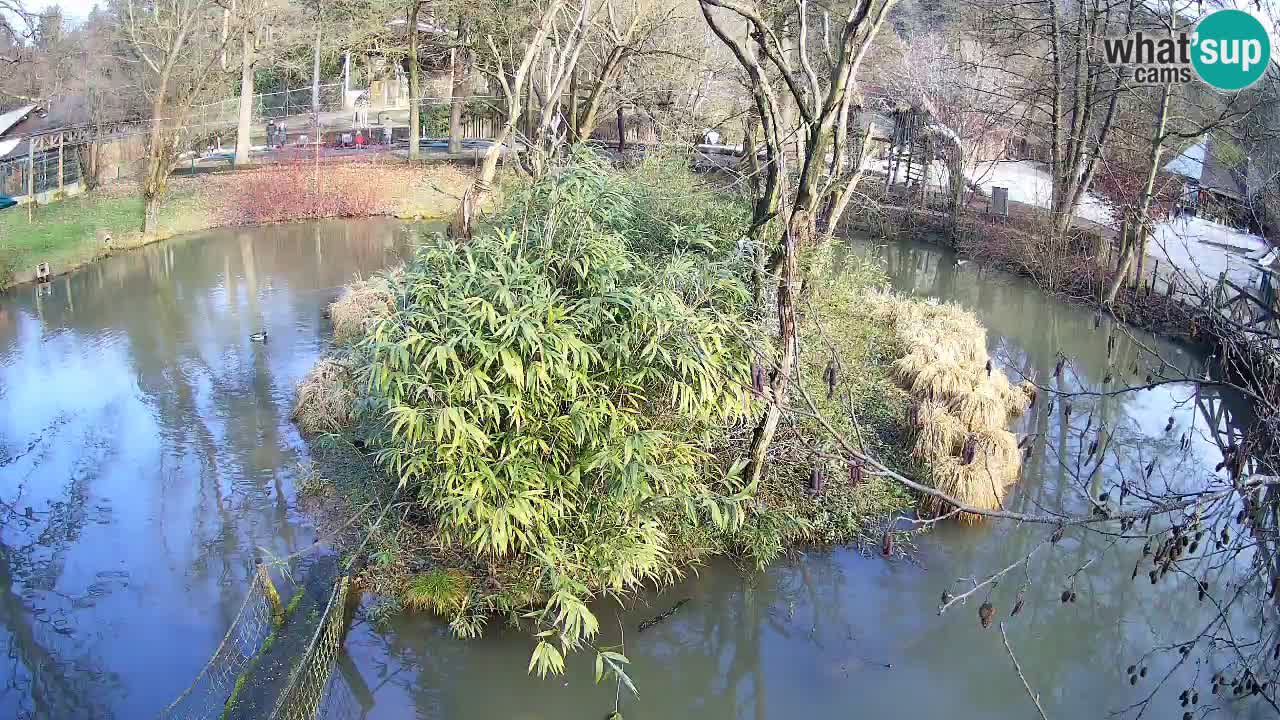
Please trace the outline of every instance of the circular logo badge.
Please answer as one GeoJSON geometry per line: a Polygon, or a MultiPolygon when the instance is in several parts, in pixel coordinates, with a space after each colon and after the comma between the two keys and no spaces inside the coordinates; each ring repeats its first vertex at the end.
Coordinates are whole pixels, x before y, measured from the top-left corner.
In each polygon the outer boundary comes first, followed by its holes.
{"type": "Polygon", "coordinates": [[[1201,79],[1217,89],[1232,91],[1246,88],[1261,78],[1271,60],[1271,45],[1269,36],[1259,20],[1247,12],[1233,9],[1226,9],[1213,12],[1200,21],[1196,29],[1191,63],[1201,79]]]}

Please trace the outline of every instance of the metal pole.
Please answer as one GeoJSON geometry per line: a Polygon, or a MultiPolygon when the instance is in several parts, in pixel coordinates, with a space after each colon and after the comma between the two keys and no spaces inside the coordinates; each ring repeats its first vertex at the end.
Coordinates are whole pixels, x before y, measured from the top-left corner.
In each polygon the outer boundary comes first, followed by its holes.
{"type": "Polygon", "coordinates": [[[30,224],[33,218],[33,208],[35,204],[34,158],[35,142],[35,138],[29,139],[29,147],[27,167],[28,193],[28,219],[30,224]]]}
{"type": "Polygon", "coordinates": [[[60,132],[58,139],[58,188],[61,194],[64,190],[64,180],[63,176],[64,170],[64,135],[60,132]]]}

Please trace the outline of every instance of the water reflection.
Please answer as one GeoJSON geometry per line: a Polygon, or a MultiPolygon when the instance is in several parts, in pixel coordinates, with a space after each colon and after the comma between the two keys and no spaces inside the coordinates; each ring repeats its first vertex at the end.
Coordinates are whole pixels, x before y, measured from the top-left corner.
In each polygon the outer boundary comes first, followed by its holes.
{"type": "MultiPolygon", "coordinates": [[[[941,590],[997,571],[1040,546],[1025,565],[1010,573],[991,595],[1028,680],[1039,692],[1049,717],[1099,717],[1144,698],[1151,685],[1130,686],[1122,670],[1154,645],[1185,640],[1206,616],[1192,583],[1166,580],[1158,589],[1130,580],[1136,549],[1114,554],[1103,537],[1071,532],[1055,546],[1044,542],[1052,529],[1001,524],[977,528],[945,527],[923,540],[918,564],[882,561],[847,548],[805,554],[760,573],[745,573],[726,563],[715,563],[659,596],[638,599],[631,608],[599,607],[605,643],[625,642],[642,699],[621,698],[625,717],[779,718],[862,717],[1028,718],[1036,715],[995,629],[982,630],[975,616],[980,599],[940,617],[936,613],[941,590]],[[640,635],[637,625],[686,597],[693,598],[670,619],[640,635]],[[1007,614],[1021,592],[1025,609],[1011,620],[1007,614]],[[1060,602],[1063,588],[1075,589],[1076,603],[1060,602]]],[[[1200,398],[1223,410],[1213,431],[1188,385],[1170,384],[1134,394],[1076,397],[1069,418],[1062,403],[1041,402],[1016,423],[1015,431],[1036,436],[1024,480],[1008,501],[1010,509],[1031,512],[1080,510],[1088,492],[1096,493],[1155,459],[1157,482],[1187,485],[1205,477],[1221,457],[1218,438],[1227,423],[1249,417],[1238,397],[1200,398]],[[1111,440],[1096,473],[1082,458],[1102,427],[1111,440]]],[[[474,718],[601,718],[613,709],[614,688],[593,686],[590,657],[572,657],[565,678],[541,681],[524,673],[531,644],[526,633],[494,626],[481,641],[455,641],[444,626],[426,617],[401,617],[387,635],[358,624],[349,639],[348,652],[378,701],[369,717],[474,718]]],[[[1122,332],[1082,308],[1050,299],[1024,281],[955,262],[928,245],[853,246],[879,258],[899,291],[957,301],[975,311],[988,328],[991,351],[1011,374],[1052,379],[1059,351],[1069,358],[1060,389],[1100,392],[1108,375],[1129,380],[1159,371],[1161,357],[1180,369],[1199,369],[1200,357],[1145,334],[1122,332]],[[1115,330],[1116,344],[1108,354],[1107,338],[1115,330]]],[[[1147,712],[1157,717],[1181,717],[1176,694],[1197,672],[1193,663],[1180,672],[1147,712]]],[[[1256,702],[1224,707],[1228,715],[1247,717],[1263,712],[1256,702]]],[[[1171,653],[1151,661],[1150,678],[1162,676],[1172,665],[1171,653]]]]}
{"type": "MultiPolygon", "coordinates": [[[[290,502],[302,447],[288,419],[294,385],[326,343],[322,308],[351,274],[379,268],[410,239],[396,224],[368,222],[285,226],[191,238],[105,261],[42,289],[27,286],[0,298],[0,641],[10,650],[0,661],[0,718],[147,718],[187,685],[216,645],[239,605],[255,550],[280,555],[310,544],[312,531],[290,502]],[[251,332],[269,329],[267,345],[249,342],[251,332]]],[[[606,643],[625,642],[642,699],[620,698],[627,718],[1034,717],[997,632],[978,627],[975,603],[936,617],[939,592],[958,578],[987,575],[1042,544],[1049,529],[999,526],[942,529],[923,541],[919,563],[887,562],[846,549],[807,553],[756,574],[717,562],[660,595],[640,598],[625,608],[598,606],[606,643]],[[667,621],[639,634],[636,626],[686,597],[692,599],[667,621]]],[[[1004,618],[1021,590],[1026,608],[1008,624],[1011,643],[1051,717],[1098,717],[1136,701],[1146,688],[1129,686],[1120,671],[1154,644],[1182,638],[1205,611],[1188,586],[1131,583],[1132,557],[1108,553],[1074,576],[1106,547],[1105,538],[1069,534],[1057,546],[1039,550],[991,596],[1004,618]],[[1079,602],[1062,604],[1057,596],[1070,584],[1079,602]]],[[[597,718],[613,709],[616,689],[592,684],[591,657],[573,656],[567,676],[543,681],[527,675],[529,635],[494,621],[484,639],[461,642],[430,618],[406,615],[381,634],[362,619],[352,628],[330,692],[340,716],[379,718],[597,718]]],[[[1025,479],[1009,500],[1013,510],[1079,509],[1084,497],[1154,459],[1160,482],[1192,483],[1218,463],[1220,428],[1245,414],[1239,400],[1167,385],[1142,393],[1075,399],[1069,420],[1062,404],[1039,403],[1014,428],[1036,436],[1025,479]],[[1076,463],[1101,426],[1114,438],[1103,465],[1074,482],[1076,463]]],[[[1024,282],[953,262],[930,247],[897,245],[875,249],[899,290],[959,301],[979,313],[996,356],[1009,371],[1051,379],[1058,351],[1071,357],[1062,388],[1099,390],[1107,375],[1159,372],[1158,354],[1179,368],[1199,368],[1200,358],[1141,334],[1120,334],[1108,356],[1109,324],[1095,330],[1093,313],[1046,298],[1024,282]]],[[[1180,717],[1175,691],[1159,696],[1151,714],[1180,717]]],[[[1260,711],[1255,702],[1227,708],[1239,717],[1260,711]]],[[[1156,677],[1171,664],[1165,657],[1151,664],[1156,677]]]]}
{"type": "Polygon", "coordinates": [[[304,448],[289,420],[293,389],[327,341],[321,310],[353,273],[368,273],[386,265],[409,241],[409,231],[394,222],[310,224],[207,233],[111,258],[45,286],[21,286],[0,297],[0,643],[10,650],[0,661],[0,718],[150,717],[187,686],[220,640],[241,601],[255,552],[283,555],[311,543],[310,528],[293,507],[293,483],[304,448]],[[268,344],[252,343],[248,335],[264,328],[271,334],[268,344]]]}

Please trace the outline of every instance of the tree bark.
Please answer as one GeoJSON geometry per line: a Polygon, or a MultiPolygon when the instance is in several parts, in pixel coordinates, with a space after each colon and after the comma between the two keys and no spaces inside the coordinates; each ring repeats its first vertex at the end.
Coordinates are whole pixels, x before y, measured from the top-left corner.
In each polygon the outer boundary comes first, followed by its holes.
{"type": "Polygon", "coordinates": [[[465,17],[460,17],[457,34],[457,47],[452,51],[451,66],[452,77],[448,151],[452,154],[461,153],[463,136],[462,116],[466,100],[469,83],[469,65],[466,47],[467,43],[467,26],[465,17]]]}
{"type": "Polygon", "coordinates": [[[234,159],[234,166],[239,167],[249,164],[251,149],[251,134],[253,114],[256,54],[256,37],[249,21],[245,21],[245,25],[242,31],[243,46],[242,51],[242,68],[238,118],[234,159]]]}
{"type": "Polygon", "coordinates": [[[421,5],[420,0],[412,0],[408,14],[409,50],[408,56],[409,68],[409,102],[410,106],[409,121],[409,139],[408,160],[417,161],[420,157],[421,112],[420,103],[420,73],[418,59],[418,51],[419,41],[418,22],[421,5]]]}
{"type": "Polygon", "coordinates": [[[1159,171],[1164,139],[1167,126],[1172,87],[1166,83],[1163,89],[1154,130],[1151,139],[1147,174],[1138,206],[1128,224],[1130,239],[1124,246],[1116,271],[1108,285],[1103,299],[1105,303],[1109,304],[1114,302],[1137,252],[1144,250],[1151,203],[1153,198],[1155,180],[1159,171]]]}

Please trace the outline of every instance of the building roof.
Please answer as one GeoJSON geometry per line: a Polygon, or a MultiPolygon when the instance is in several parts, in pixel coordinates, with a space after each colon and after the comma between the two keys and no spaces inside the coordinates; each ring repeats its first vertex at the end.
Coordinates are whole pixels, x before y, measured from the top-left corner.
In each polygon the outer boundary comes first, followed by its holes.
{"type": "Polygon", "coordinates": [[[37,109],[37,105],[26,105],[0,115],[0,137],[9,132],[12,128],[28,117],[31,113],[37,109]]]}
{"type": "Polygon", "coordinates": [[[1207,140],[1202,140],[1189,147],[1164,166],[1164,172],[1180,175],[1199,182],[1202,176],[1204,168],[1204,162],[1207,146],[1207,140]]]}
{"type": "Polygon", "coordinates": [[[1245,177],[1242,172],[1226,165],[1218,153],[1214,153],[1212,137],[1206,135],[1197,143],[1189,147],[1164,166],[1164,172],[1180,175],[1194,181],[1203,189],[1239,200],[1247,196],[1245,177]]]}

